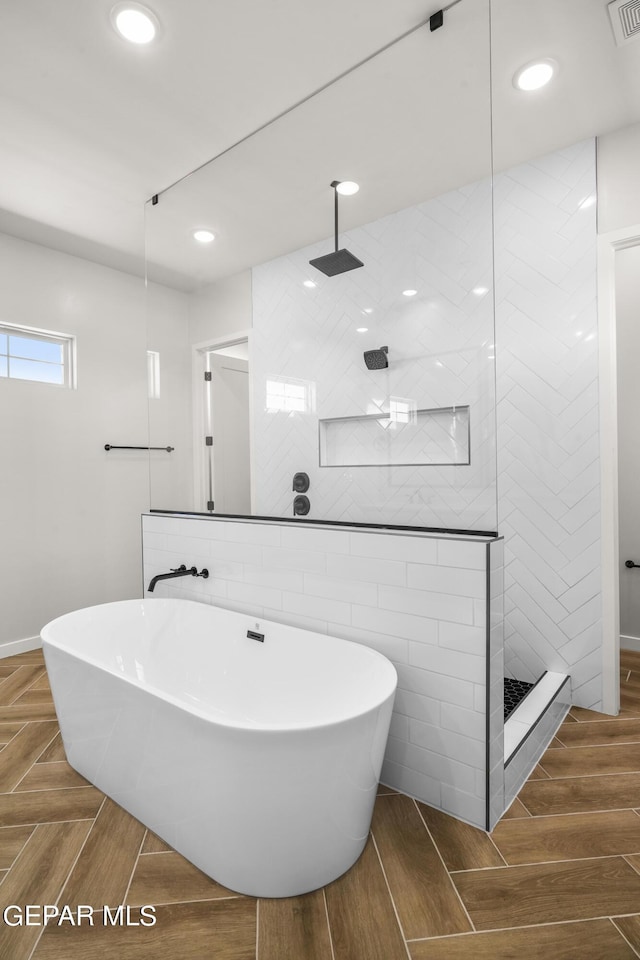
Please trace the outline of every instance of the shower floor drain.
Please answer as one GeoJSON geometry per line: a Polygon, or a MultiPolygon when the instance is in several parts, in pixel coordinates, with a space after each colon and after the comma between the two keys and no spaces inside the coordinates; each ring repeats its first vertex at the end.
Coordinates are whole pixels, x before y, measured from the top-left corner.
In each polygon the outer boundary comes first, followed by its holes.
{"type": "Polygon", "coordinates": [[[504,678],[504,721],[511,714],[535,684],[510,678],[504,678]]]}

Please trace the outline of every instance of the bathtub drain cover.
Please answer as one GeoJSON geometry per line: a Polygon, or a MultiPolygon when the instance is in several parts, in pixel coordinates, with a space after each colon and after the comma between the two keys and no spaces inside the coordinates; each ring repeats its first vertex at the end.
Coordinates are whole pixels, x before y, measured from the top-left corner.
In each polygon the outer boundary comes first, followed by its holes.
{"type": "Polygon", "coordinates": [[[505,722],[508,717],[532,688],[534,684],[527,682],[509,678],[504,678],[504,716],[505,722]]]}

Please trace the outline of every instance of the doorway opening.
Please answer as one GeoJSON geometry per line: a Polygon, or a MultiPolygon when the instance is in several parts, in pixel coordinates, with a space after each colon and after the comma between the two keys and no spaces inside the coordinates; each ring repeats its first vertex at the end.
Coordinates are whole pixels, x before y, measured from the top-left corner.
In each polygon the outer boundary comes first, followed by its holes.
{"type": "Polygon", "coordinates": [[[196,346],[196,368],[194,372],[194,394],[196,434],[194,445],[196,453],[195,476],[195,497],[198,511],[213,514],[250,515],[252,511],[250,450],[251,444],[250,408],[249,344],[248,334],[226,341],[196,346]]]}
{"type": "Polygon", "coordinates": [[[640,515],[636,498],[637,480],[633,472],[637,445],[634,386],[637,376],[633,366],[640,341],[637,336],[635,318],[640,295],[637,278],[632,272],[640,261],[640,224],[599,235],[598,241],[599,334],[601,418],[600,424],[601,452],[602,554],[603,650],[603,712],[617,715],[621,702],[621,680],[624,707],[626,674],[630,667],[621,675],[620,662],[626,651],[631,659],[640,645],[640,575],[640,570],[626,567],[626,560],[640,560],[640,515]]]}

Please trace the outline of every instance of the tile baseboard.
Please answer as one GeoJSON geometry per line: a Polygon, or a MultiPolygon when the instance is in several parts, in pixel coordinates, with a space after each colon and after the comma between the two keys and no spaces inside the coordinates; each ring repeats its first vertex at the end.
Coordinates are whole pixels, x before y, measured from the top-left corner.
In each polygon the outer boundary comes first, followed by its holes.
{"type": "Polygon", "coordinates": [[[41,638],[37,636],[0,644],[0,660],[8,657],[42,648],[42,643],[41,638]]]}

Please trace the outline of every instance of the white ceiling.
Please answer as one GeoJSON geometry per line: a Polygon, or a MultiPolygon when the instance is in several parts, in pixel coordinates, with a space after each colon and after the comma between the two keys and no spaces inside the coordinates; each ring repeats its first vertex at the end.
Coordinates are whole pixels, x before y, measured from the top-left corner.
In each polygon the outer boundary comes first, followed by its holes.
{"type": "Polygon", "coordinates": [[[437,0],[322,0],[148,0],[163,26],[160,39],[148,48],[126,44],[110,27],[111,0],[25,0],[0,4],[0,230],[135,273],[143,271],[145,200],[160,192],[160,203],[146,209],[148,251],[154,278],[187,290],[332,234],[332,178],[359,180],[361,193],[341,203],[341,223],[346,229],[487,174],[492,160],[498,168],[640,120],[640,40],[616,48],[604,0],[492,0],[489,44],[489,0],[463,0],[446,13],[444,27],[433,34],[423,27],[173,189],[163,190],[437,11],[437,0]],[[510,83],[516,67],[538,56],[553,56],[562,66],[555,83],[538,94],[522,95],[510,83]],[[196,249],[188,233],[196,226],[211,226],[219,236],[208,248],[196,249]]]}

